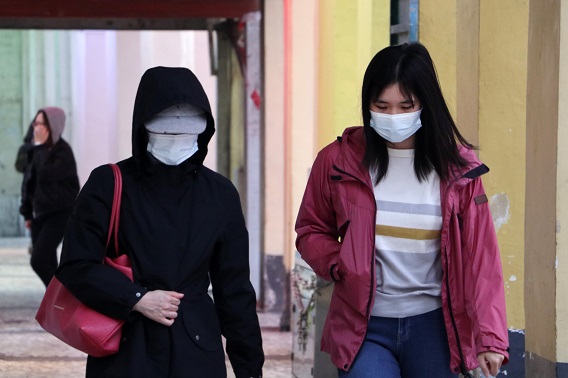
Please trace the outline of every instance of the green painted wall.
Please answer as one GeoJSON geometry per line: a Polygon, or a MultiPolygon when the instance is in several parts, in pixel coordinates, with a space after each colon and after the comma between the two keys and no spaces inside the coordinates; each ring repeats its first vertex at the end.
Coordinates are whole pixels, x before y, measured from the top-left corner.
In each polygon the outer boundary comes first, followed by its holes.
{"type": "Polygon", "coordinates": [[[16,154],[31,120],[39,108],[49,105],[61,106],[67,113],[66,129],[63,136],[70,142],[72,118],[70,110],[72,106],[71,87],[70,31],[36,30],[0,30],[0,192],[0,237],[12,237],[25,235],[22,218],[18,213],[22,175],[15,170],[14,165],[16,154]]]}
{"type": "Polygon", "coordinates": [[[0,237],[18,236],[23,232],[18,211],[20,196],[20,190],[22,175],[15,170],[14,165],[17,150],[22,141],[27,126],[22,118],[23,89],[22,80],[22,31],[11,30],[9,31],[0,31],[0,159],[0,237]]]}

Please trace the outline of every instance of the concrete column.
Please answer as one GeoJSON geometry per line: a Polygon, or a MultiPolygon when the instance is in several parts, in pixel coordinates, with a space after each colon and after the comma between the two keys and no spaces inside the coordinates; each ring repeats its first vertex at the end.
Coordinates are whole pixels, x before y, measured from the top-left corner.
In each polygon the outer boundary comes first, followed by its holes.
{"type": "Polygon", "coordinates": [[[78,171],[80,181],[83,185],[92,170],[98,166],[117,160],[118,142],[118,129],[116,57],[116,31],[77,31],[73,37],[72,48],[72,55],[73,69],[72,75],[73,91],[73,108],[76,124],[74,128],[72,145],[78,162],[78,171]]]}
{"type": "Polygon", "coordinates": [[[478,135],[479,121],[479,54],[480,0],[460,0],[456,2],[457,6],[456,13],[456,61],[457,65],[456,70],[456,121],[463,136],[472,144],[477,145],[479,141],[478,135]]]}
{"type": "MultiPolygon", "coordinates": [[[[284,174],[285,156],[284,103],[284,0],[278,0],[265,2],[264,17],[264,95],[264,197],[265,201],[264,212],[264,243],[265,263],[264,282],[265,290],[264,302],[265,308],[275,311],[284,311],[289,302],[289,298],[286,279],[290,266],[285,266],[284,262],[285,256],[292,254],[294,250],[286,250],[285,238],[286,240],[285,195],[286,180],[284,174]]],[[[289,321],[284,320],[285,327],[290,327],[289,321]]]]}
{"type": "Polygon", "coordinates": [[[263,196],[264,168],[263,149],[264,129],[262,124],[261,111],[263,93],[261,85],[262,76],[261,59],[261,17],[260,12],[253,12],[245,15],[244,20],[246,24],[246,42],[245,93],[246,124],[245,129],[246,167],[247,205],[245,210],[249,235],[249,254],[251,283],[255,289],[258,298],[263,302],[263,285],[261,284],[264,261],[262,230],[263,224],[263,209],[264,201],[263,196]]]}
{"type": "MultiPolygon", "coordinates": [[[[568,1],[560,0],[560,11],[558,24],[553,24],[560,28],[559,64],[558,121],[558,147],[556,159],[557,163],[556,194],[557,203],[556,210],[556,261],[555,259],[557,294],[555,300],[557,329],[556,344],[558,349],[556,358],[557,366],[557,377],[568,377],[568,301],[565,293],[568,288],[568,185],[564,184],[568,182],[568,143],[568,108],[565,103],[568,95],[568,27],[562,27],[568,23],[568,1]]],[[[552,10],[559,5],[557,1],[551,5],[552,10]]]]}
{"type": "Polygon", "coordinates": [[[531,1],[530,5],[528,55],[527,113],[527,172],[526,189],[527,195],[525,229],[525,267],[526,271],[525,294],[526,328],[526,377],[568,377],[568,316],[565,292],[568,282],[568,263],[568,239],[565,226],[568,221],[565,183],[568,179],[567,153],[564,147],[568,141],[568,134],[565,126],[568,116],[563,97],[568,91],[568,76],[566,71],[568,44],[568,32],[562,26],[568,19],[567,2],[560,0],[531,1]]]}
{"type": "Polygon", "coordinates": [[[317,7],[315,2],[299,0],[285,0],[285,81],[285,155],[287,219],[286,235],[287,239],[286,251],[290,253],[290,263],[293,264],[293,256],[295,236],[294,224],[312,162],[315,155],[315,142],[317,115],[317,95],[316,88],[317,68],[316,53],[318,49],[317,40],[318,21],[317,14],[317,7]]]}

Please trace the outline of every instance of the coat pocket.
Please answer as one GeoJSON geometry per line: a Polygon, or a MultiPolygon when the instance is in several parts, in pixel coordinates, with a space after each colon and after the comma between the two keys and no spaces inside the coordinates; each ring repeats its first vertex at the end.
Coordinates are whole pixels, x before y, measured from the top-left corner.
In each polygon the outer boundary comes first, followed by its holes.
{"type": "Polygon", "coordinates": [[[207,351],[215,351],[222,347],[221,333],[218,319],[212,299],[207,295],[202,298],[188,301],[184,301],[182,314],[184,327],[191,340],[200,348],[207,351]]]}

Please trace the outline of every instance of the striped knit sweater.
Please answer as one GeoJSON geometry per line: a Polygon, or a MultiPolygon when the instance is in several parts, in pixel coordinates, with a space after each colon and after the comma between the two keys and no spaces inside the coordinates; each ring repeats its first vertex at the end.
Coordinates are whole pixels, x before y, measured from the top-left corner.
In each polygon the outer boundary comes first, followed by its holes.
{"type": "Polygon", "coordinates": [[[442,224],[440,200],[440,182],[437,174],[433,171],[426,181],[419,182],[414,171],[414,150],[401,150],[389,149],[389,167],[386,177],[374,187],[375,198],[377,206],[375,234],[375,258],[377,282],[377,289],[371,315],[376,316],[399,318],[422,314],[441,307],[440,293],[442,272],[440,257],[440,235],[442,224]]]}

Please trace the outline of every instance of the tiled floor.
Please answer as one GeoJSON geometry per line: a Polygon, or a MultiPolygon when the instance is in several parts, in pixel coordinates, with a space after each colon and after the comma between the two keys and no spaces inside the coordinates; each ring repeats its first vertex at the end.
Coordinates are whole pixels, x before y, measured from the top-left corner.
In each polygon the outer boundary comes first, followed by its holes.
{"type": "MultiPolygon", "coordinates": [[[[85,355],[81,352],[77,351],[44,332],[34,319],[35,313],[40,302],[44,291],[43,285],[30,268],[26,245],[18,241],[0,243],[0,377],[13,378],[43,378],[47,377],[70,378],[84,377],[85,355]]],[[[263,375],[267,378],[287,378],[292,376],[291,361],[292,336],[290,332],[279,332],[279,315],[272,313],[258,313],[261,324],[266,361],[263,375]]],[[[228,362],[228,377],[234,377],[228,362]]]]}

